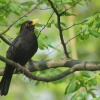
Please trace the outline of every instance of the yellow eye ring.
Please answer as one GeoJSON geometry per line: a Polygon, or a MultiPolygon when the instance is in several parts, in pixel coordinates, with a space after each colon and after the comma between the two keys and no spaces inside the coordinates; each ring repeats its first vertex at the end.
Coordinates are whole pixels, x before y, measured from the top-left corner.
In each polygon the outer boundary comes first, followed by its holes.
{"type": "Polygon", "coordinates": [[[29,26],[28,22],[27,24],[26,22],[25,26],[29,26]]]}

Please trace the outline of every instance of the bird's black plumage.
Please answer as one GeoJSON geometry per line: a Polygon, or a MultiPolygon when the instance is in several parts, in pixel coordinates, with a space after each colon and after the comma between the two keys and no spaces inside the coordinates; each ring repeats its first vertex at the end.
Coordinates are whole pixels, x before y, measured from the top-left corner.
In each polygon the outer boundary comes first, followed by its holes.
{"type": "MultiPolygon", "coordinates": [[[[7,52],[7,58],[12,60],[17,63],[18,63],[23,66],[27,63],[36,52],[38,48],[37,38],[34,33],[34,21],[27,21],[23,23],[22,23],[19,34],[14,40],[12,43],[12,44],[9,48],[7,52]]],[[[0,86],[1,95],[7,95],[9,88],[12,76],[15,69],[14,67],[8,64],[6,64],[6,65],[3,77],[1,81],[0,86]]]]}

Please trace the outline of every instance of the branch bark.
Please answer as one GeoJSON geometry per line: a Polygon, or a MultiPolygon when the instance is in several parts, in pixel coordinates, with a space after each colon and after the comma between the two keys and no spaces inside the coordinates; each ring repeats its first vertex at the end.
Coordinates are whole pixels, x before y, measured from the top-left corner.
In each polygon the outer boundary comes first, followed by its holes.
{"type": "Polygon", "coordinates": [[[4,42],[10,46],[11,44],[5,37],[1,35],[1,37],[0,37],[4,42]]]}
{"type": "MultiPolygon", "coordinates": [[[[89,71],[93,71],[100,70],[100,62],[90,61],[92,62],[86,61],[82,61],[70,59],[71,60],[63,59],[54,60],[40,61],[31,61],[28,65],[27,63],[27,67],[28,69],[28,70],[20,65],[8,59],[1,56],[0,55],[0,60],[2,60],[2,61],[7,63],[10,64],[10,65],[16,67],[14,68],[18,70],[18,71],[26,76],[31,79],[41,81],[49,82],[58,80],[76,71],[83,71],[81,70],[89,71]],[[69,67],[69,69],[53,77],[48,78],[44,77],[39,77],[32,74],[31,73],[30,71],[38,71],[47,69],[52,68],[57,68],[59,67],[69,67]],[[28,67],[29,66],[30,64],[30,67],[28,67]]],[[[4,73],[2,72],[1,72],[2,74],[4,73]]]]}
{"type": "Polygon", "coordinates": [[[61,43],[63,47],[63,48],[66,58],[69,58],[69,54],[66,47],[63,36],[62,31],[61,24],[60,23],[61,21],[60,20],[61,16],[58,12],[56,8],[51,0],[48,0],[48,1],[50,4],[55,13],[57,17],[58,26],[59,32],[61,43]]]}

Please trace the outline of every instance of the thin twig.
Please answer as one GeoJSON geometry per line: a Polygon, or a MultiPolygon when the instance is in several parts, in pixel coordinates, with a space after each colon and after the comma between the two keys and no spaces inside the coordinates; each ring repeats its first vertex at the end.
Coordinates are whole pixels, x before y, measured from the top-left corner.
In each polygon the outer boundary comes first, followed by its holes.
{"type": "Polygon", "coordinates": [[[13,25],[21,19],[29,14],[34,10],[38,7],[37,6],[43,1],[40,1],[35,7],[25,14],[23,15],[10,25],[4,32],[0,33],[0,37],[1,39],[1,35],[5,34],[13,25]]]}
{"type": "MultiPolygon", "coordinates": [[[[45,59],[47,59],[45,58],[56,50],[54,48],[53,50],[49,52],[49,53],[45,55],[45,57],[40,60],[43,61],[45,59]]],[[[57,48],[62,44],[59,44],[55,47],[57,48]]]]}
{"type": "Polygon", "coordinates": [[[47,25],[52,17],[54,13],[54,11],[50,16],[47,22],[39,32],[37,37],[39,37],[39,36],[43,30],[47,25]]]}
{"type": "MultiPolygon", "coordinates": [[[[62,30],[67,30],[73,27],[74,26],[82,24],[88,20],[84,20],[84,21],[74,24],[65,29],[61,30],[64,31],[62,30]]],[[[77,35],[68,40],[65,44],[67,45],[70,41],[80,35],[81,34],[77,34],[77,35]]],[[[47,56],[55,51],[55,49],[51,51],[42,59],[42,60],[46,59],[47,56]]],[[[56,48],[60,46],[62,44],[58,44],[56,47],[56,48]]]]}
{"type": "Polygon", "coordinates": [[[68,40],[65,44],[67,45],[70,41],[78,36],[82,33],[82,31],[80,32],[76,35],[68,40]]]}
{"type": "MultiPolygon", "coordinates": [[[[79,33],[75,36],[71,38],[65,43],[66,45],[73,39],[80,35],[82,32],[79,33]]],[[[45,59],[46,59],[47,56],[55,51],[55,49],[51,51],[50,51],[41,61],[45,59]]],[[[56,48],[60,46],[62,44],[58,44],[56,47],[56,48]]]]}
{"type": "Polygon", "coordinates": [[[3,36],[0,37],[6,44],[8,44],[10,47],[11,43],[3,36]]]}
{"type": "Polygon", "coordinates": [[[35,8],[38,10],[50,10],[52,8],[35,8]]]}
{"type": "Polygon", "coordinates": [[[78,3],[82,1],[83,0],[79,0],[79,1],[75,3],[75,4],[64,11],[59,15],[61,16],[67,11],[71,9],[77,5],[78,3]]]}
{"type": "Polygon", "coordinates": [[[89,20],[84,20],[84,21],[74,24],[68,27],[69,28],[61,29],[64,30],[62,31],[67,30],[73,27],[74,26],[82,24],[86,22],[87,21],[89,20]]]}

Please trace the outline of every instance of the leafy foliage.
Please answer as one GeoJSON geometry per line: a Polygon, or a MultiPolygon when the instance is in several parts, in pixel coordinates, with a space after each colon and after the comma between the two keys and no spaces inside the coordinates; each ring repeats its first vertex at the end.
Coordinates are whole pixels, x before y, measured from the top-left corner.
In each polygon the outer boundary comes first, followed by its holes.
{"type": "Polygon", "coordinates": [[[90,76],[88,72],[84,71],[83,73],[83,71],[79,74],[81,75],[75,75],[75,73],[73,78],[73,74],[69,82],[69,84],[66,89],[65,91],[65,95],[66,93],[67,95],[71,93],[75,93],[74,94],[71,99],[72,100],[76,100],[77,99],[82,100],[86,100],[86,99],[89,94],[94,98],[96,97],[96,95],[93,91],[96,89],[92,88],[92,86],[96,86],[97,84],[97,75],[99,75],[99,73],[97,74],[96,72],[94,75],[90,76]]]}
{"type": "MultiPolygon", "coordinates": [[[[85,72],[80,72],[80,74],[73,74],[72,77],[68,78],[68,81],[67,79],[68,84],[65,90],[65,94],[68,95],[72,94],[71,100],[86,100],[87,96],[90,95],[94,98],[91,100],[100,100],[100,97],[96,98],[96,95],[94,91],[96,89],[92,87],[97,85],[97,83],[100,83],[100,73],[96,73],[96,72],[91,75],[87,72],[83,71],[85,72]]],[[[12,21],[13,20],[17,20],[15,19],[14,18],[18,18],[22,15],[27,12],[32,8],[38,4],[41,0],[29,0],[29,2],[25,1],[23,2],[20,0],[0,0],[0,26],[4,26],[4,28],[9,26],[10,25],[9,23],[10,21],[8,20],[10,15],[14,16],[12,20],[11,18],[10,20],[12,21]]],[[[81,31],[81,34],[76,38],[83,40],[89,39],[90,36],[97,37],[95,38],[100,38],[100,12],[95,12],[94,14],[85,19],[84,18],[85,22],[83,23],[78,24],[77,32],[81,31]]],[[[61,17],[62,19],[66,17],[72,16],[77,17],[75,13],[74,12],[70,13],[71,12],[67,11],[68,7],[66,7],[66,3],[68,6],[69,4],[71,8],[72,7],[78,2],[80,1],[78,0],[52,0],[53,3],[57,10],[59,14],[63,13],[61,17]]],[[[52,42],[47,35],[46,36],[42,30],[38,39],[39,47],[42,51],[43,50],[51,48],[55,50],[60,51],[57,47],[52,44],[52,42]]],[[[35,32],[37,36],[43,27],[45,26],[46,29],[50,29],[55,26],[55,27],[58,31],[58,24],[55,18],[55,16],[53,16],[48,23],[44,25],[44,23],[40,24],[40,23],[36,25],[36,29],[35,32]],[[39,28],[39,32],[38,30],[39,28]]],[[[34,11],[34,13],[38,14],[38,16],[40,19],[41,21],[41,16],[39,16],[39,13],[41,12],[43,13],[41,9],[45,9],[49,8],[50,12],[49,13],[51,13],[52,9],[49,3],[48,4],[48,0],[42,0],[41,4],[36,8],[41,10],[39,11],[37,10],[34,11]]],[[[21,20],[14,24],[14,27],[18,29],[21,23],[29,18],[30,17],[26,16],[25,17],[21,19],[21,20]]],[[[67,29],[67,24],[65,20],[61,20],[60,25],[61,23],[62,31],[64,30],[62,29],[67,29]]],[[[83,3],[79,3],[76,5],[84,5],[83,3]]],[[[43,20],[44,20],[44,22],[46,17],[45,15],[43,20]]],[[[52,72],[55,74],[52,75],[56,74],[56,71],[52,72]]],[[[46,12],[47,17],[49,18],[47,14],[46,12]]],[[[9,34],[9,30],[8,33],[6,34],[9,34]]],[[[33,15],[34,14],[30,15],[33,16],[33,15]]],[[[4,30],[0,30],[1,31],[3,31],[4,30]]],[[[54,33],[53,36],[55,36],[54,33]]],[[[61,69],[60,72],[62,72],[61,69]]],[[[46,75],[48,76],[50,75],[46,75]]]]}
{"type": "Polygon", "coordinates": [[[99,26],[100,22],[100,12],[95,12],[93,15],[88,18],[87,18],[85,23],[81,25],[80,29],[84,31],[81,31],[84,33],[79,36],[81,38],[79,39],[85,40],[83,39],[88,39],[89,37],[89,35],[91,35],[97,38],[99,38],[100,36],[100,30],[99,32],[100,24],[99,26]]]}

